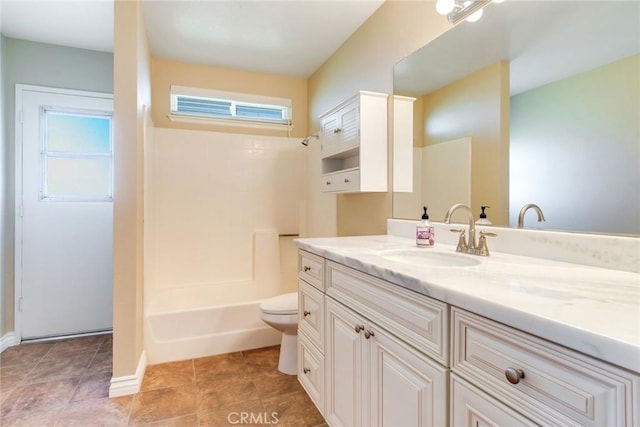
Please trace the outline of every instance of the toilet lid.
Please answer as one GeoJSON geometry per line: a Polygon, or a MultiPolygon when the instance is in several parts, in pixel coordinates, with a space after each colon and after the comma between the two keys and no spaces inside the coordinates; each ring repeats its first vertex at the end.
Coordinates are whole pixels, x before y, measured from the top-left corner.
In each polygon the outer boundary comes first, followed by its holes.
{"type": "Polygon", "coordinates": [[[297,314],[298,308],[298,296],[297,291],[293,293],[290,293],[281,295],[271,298],[265,300],[260,303],[260,308],[264,313],[273,314],[297,314]]]}

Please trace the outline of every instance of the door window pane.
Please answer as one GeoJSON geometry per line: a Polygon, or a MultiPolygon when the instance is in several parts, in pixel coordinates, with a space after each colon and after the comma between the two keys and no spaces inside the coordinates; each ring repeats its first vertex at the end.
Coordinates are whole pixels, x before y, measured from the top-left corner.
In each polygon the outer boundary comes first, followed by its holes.
{"type": "Polygon", "coordinates": [[[113,191],[112,121],[110,113],[83,111],[70,111],[48,107],[43,110],[44,130],[43,134],[42,175],[42,199],[61,201],[112,201],[113,191]]]}
{"type": "Polygon", "coordinates": [[[111,197],[111,160],[108,158],[63,158],[49,157],[47,161],[47,184],[46,182],[47,193],[49,197],[63,197],[67,196],[86,197],[111,197]]]}
{"type": "Polygon", "coordinates": [[[47,151],[64,152],[87,153],[110,153],[111,149],[110,132],[111,122],[110,117],[98,117],[86,115],[80,115],[48,111],[47,116],[47,151]]]}

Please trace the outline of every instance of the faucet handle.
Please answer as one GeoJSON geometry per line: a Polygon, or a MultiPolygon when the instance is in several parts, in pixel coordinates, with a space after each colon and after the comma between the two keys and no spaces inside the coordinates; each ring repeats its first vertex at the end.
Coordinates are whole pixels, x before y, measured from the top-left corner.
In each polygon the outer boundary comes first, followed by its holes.
{"type": "Polygon", "coordinates": [[[479,235],[478,254],[478,255],[483,256],[488,256],[490,255],[488,247],[486,241],[486,237],[496,237],[497,235],[496,233],[490,232],[480,231],[479,235]]]}
{"type": "Polygon", "coordinates": [[[468,246],[466,240],[465,234],[465,230],[463,229],[450,229],[451,232],[455,232],[460,233],[460,235],[457,247],[456,246],[456,251],[459,252],[467,253],[468,249],[468,246]]]}

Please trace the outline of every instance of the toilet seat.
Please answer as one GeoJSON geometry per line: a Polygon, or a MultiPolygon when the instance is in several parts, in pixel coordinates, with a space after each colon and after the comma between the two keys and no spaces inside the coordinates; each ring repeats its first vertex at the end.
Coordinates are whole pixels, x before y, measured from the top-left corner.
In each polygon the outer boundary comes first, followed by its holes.
{"type": "Polygon", "coordinates": [[[297,314],[298,310],[298,295],[296,291],[292,293],[285,294],[264,300],[260,304],[260,309],[264,314],[286,315],[297,314]]]}

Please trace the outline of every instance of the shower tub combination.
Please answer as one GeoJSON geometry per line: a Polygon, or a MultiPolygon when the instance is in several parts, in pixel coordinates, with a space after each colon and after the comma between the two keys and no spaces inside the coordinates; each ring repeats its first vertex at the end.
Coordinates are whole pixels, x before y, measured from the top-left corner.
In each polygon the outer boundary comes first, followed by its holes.
{"type": "Polygon", "coordinates": [[[145,351],[148,364],[154,364],[188,359],[270,346],[279,344],[282,336],[280,332],[270,327],[261,320],[259,305],[262,300],[286,292],[281,283],[279,239],[275,231],[256,231],[254,235],[253,279],[249,280],[194,286],[189,286],[155,290],[149,298],[145,311],[145,351]]]}

